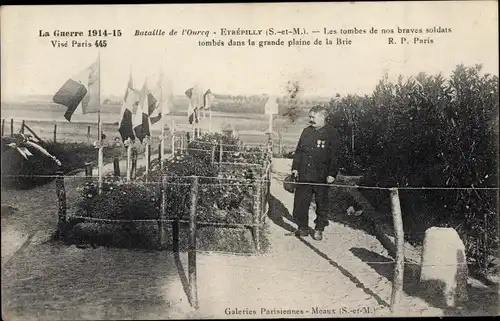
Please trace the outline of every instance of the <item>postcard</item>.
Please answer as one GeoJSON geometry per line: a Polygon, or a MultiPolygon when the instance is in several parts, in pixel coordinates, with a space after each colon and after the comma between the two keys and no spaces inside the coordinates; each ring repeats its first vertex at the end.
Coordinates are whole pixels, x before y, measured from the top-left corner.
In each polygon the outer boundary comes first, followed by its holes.
{"type": "Polygon", "coordinates": [[[204,319],[385,317],[499,315],[498,154],[498,10],[496,1],[396,1],[392,2],[354,2],[13,6],[1,7],[2,223],[2,317],[6,320],[204,319]]]}

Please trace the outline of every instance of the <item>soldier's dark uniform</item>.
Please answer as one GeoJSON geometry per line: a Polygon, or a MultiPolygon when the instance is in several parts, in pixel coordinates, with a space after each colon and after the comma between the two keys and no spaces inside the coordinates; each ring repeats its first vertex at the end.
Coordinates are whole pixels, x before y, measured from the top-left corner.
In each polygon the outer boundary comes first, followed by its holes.
{"type": "MultiPolygon", "coordinates": [[[[327,176],[336,177],[338,171],[336,159],[336,153],[338,152],[339,140],[335,129],[328,129],[324,127],[317,129],[311,126],[303,130],[297,146],[292,166],[292,170],[298,170],[298,182],[305,183],[319,183],[326,184],[326,180],[327,176]]],[[[308,230],[308,215],[310,204],[314,194],[316,202],[316,210],[315,229],[319,231],[323,231],[325,227],[329,225],[327,208],[328,204],[328,187],[303,184],[297,184],[295,190],[293,217],[300,230],[308,230]]]]}

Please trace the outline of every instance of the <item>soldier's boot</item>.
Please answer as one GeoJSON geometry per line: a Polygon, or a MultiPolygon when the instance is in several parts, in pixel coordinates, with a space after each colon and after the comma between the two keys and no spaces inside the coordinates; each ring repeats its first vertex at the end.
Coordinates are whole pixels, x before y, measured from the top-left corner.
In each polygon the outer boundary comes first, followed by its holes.
{"type": "Polygon", "coordinates": [[[312,236],[313,239],[317,241],[321,241],[323,237],[322,236],[322,231],[316,230],[315,230],[312,236]]]}

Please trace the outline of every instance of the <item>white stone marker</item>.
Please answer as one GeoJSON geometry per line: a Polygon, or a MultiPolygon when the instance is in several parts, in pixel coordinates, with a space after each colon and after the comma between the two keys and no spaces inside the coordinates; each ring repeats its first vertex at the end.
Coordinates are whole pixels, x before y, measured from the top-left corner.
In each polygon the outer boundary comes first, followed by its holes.
{"type": "Polygon", "coordinates": [[[422,264],[420,280],[420,290],[424,291],[426,295],[431,297],[438,301],[444,302],[449,307],[454,307],[457,303],[465,302],[468,298],[467,288],[468,268],[466,264],[465,247],[456,230],[452,228],[444,228],[432,227],[426,230],[422,256],[422,264]]]}

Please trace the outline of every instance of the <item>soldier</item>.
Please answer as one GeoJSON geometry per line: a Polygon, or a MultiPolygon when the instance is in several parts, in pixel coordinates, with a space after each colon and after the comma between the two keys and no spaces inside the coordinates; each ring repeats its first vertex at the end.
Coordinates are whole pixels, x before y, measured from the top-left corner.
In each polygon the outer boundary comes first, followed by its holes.
{"type": "Polygon", "coordinates": [[[304,237],[309,235],[309,226],[308,228],[309,215],[308,215],[310,204],[314,194],[316,205],[316,214],[314,234],[312,236],[314,240],[322,240],[322,234],[326,226],[329,225],[327,208],[328,204],[328,186],[313,185],[316,184],[333,183],[338,171],[337,164],[335,157],[338,150],[339,141],[334,130],[327,130],[325,123],[328,112],[323,106],[313,106],[309,113],[310,126],[304,129],[299,140],[295,153],[292,166],[292,174],[297,180],[295,191],[293,216],[298,228],[295,232],[296,236],[304,237]]]}

